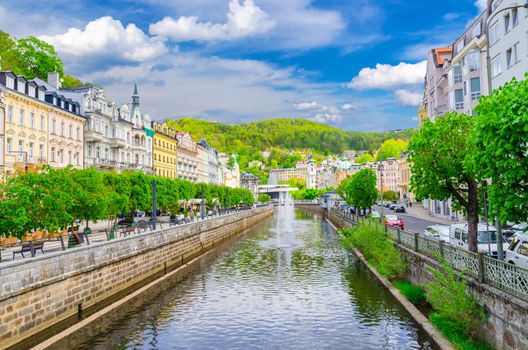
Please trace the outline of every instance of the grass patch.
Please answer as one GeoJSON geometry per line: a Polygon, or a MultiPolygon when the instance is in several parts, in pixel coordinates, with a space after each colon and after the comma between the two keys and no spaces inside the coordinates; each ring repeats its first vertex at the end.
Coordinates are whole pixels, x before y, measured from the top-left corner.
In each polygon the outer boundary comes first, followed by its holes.
{"type": "Polygon", "coordinates": [[[403,275],[407,267],[407,264],[399,250],[394,245],[389,235],[379,226],[369,226],[361,224],[352,228],[343,230],[342,233],[345,236],[343,242],[345,246],[353,246],[359,250],[365,257],[376,269],[380,274],[390,279],[394,279],[403,275]]]}
{"type": "Polygon", "coordinates": [[[393,283],[398,289],[412,304],[417,306],[422,305],[426,303],[426,297],[425,290],[421,287],[413,284],[405,280],[398,280],[393,283]]]}
{"type": "Polygon", "coordinates": [[[437,312],[435,312],[430,315],[430,320],[437,329],[454,345],[456,349],[463,350],[493,350],[494,348],[484,341],[477,339],[473,339],[462,330],[463,326],[459,323],[448,318],[437,312]]]}

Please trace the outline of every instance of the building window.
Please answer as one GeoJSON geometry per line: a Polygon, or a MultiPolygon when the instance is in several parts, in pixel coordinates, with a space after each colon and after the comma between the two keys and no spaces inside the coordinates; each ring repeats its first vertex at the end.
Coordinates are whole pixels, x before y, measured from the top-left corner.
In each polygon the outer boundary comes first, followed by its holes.
{"type": "Polygon", "coordinates": [[[34,144],[32,141],[29,145],[29,158],[32,159],[34,154],[34,144]]]}
{"type": "Polygon", "coordinates": [[[60,129],[60,135],[64,137],[65,136],[65,132],[64,128],[65,124],[64,122],[61,122],[60,129]]]}
{"type": "Polygon", "coordinates": [[[55,134],[56,134],[56,121],[54,118],[52,121],[52,133],[55,134]]]}
{"type": "Polygon", "coordinates": [[[462,89],[459,89],[455,90],[455,109],[459,110],[464,108],[464,101],[463,103],[464,98],[464,94],[462,89]]]}
{"type": "Polygon", "coordinates": [[[490,45],[492,45],[496,43],[499,39],[499,29],[498,22],[497,22],[489,28],[489,35],[490,45]]]}
{"type": "Polygon", "coordinates": [[[25,111],[22,109],[20,109],[19,114],[19,122],[20,126],[24,126],[25,122],[25,111]]]}
{"type": "Polygon", "coordinates": [[[69,164],[73,164],[72,159],[72,151],[68,151],[68,162],[69,164]]]}
{"type": "Polygon", "coordinates": [[[454,80],[455,84],[462,83],[463,79],[462,68],[460,65],[456,65],[454,68],[454,80]]]}
{"type": "Polygon", "coordinates": [[[500,62],[500,55],[498,55],[494,58],[493,58],[491,63],[492,77],[494,77],[498,75],[502,72],[502,70],[500,62]]]}
{"type": "Polygon", "coordinates": [[[96,158],[99,159],[100,159],[100,147],[96,147],[96,158]]]}
{"type": "Polygon", "coordinates": [[[45,145],[41,144],[39,146],[39,157],[42,161],[44,158],[44,146],[45,145]]]}
{"type": "Polygon", "coordinates": [[[480,78],[472,78],[470,83],[471,85],[471,98],[472,100],[476,100],[479,98],[480,98],[481,93],[480,88],[480,78]]]}
{"type": "Polygon", "coordinates": [[[518,9],[512,9],[512,28],[516,27],[519,23],[518,9]]]}
{"type": "Polygon", "coordinates": [[[81,140],[80,128],[78,127],[76,130],[76,136],[77,140],[81,140]]]}
{"type": "Polygon", "coordinates": [[[19,140],[18,145],[18,151],[20,155],[22,151],[23,153],[24,151],[24,147],[23,140],[19,140]]]}
{"type": "Polygon", "coordinates": [[[55,147],[51,147],[51,161],[54,162],[55,162],[56,158],[55,157],[55,147]]]}
{"type": "Polygon", "coordinates": [[[60,163],[63,164],[64,162],[64,151],[62,150],[58,151],[60,152],[60,163]]]}
{"type": "Polygon", "coordinates": [[[513,47],[513,56],[514,64],[518,63],[520,61],[519,50],[519,42],[517,42],[513,47]]]}
{"type": "Polygon", "coordinates": [[[505,16],[504,14],[504,23],[505,33],[507,33],[510,29],[511,22],[511,18],[509,13],[508,12],[505,16]]]}
{"type": "Polygon", "coordinates": [[[30,114],[30,121],[29,119],[30,126],[29,124],[30,128],[34,128],[35,127],[34,122],[34,114],[32,111],[30,114]]]}
{"type": "Polygon", "coordinates": [[[70,123],[69,128],[69,138],[73,138],[73,127],[70,123]]]}
{"type": "Polygon", "coordinates": [[[78,151],[76,154],[75,152],[75,155],[76,165],[80,165],[80,159],[78,151]]]}
{"type": "Polygon", "coordinates": [[[13,139],[11,138],[7,138],[7,152],[10,153],[13,151],[13,139]]]}
{"type": "Polygon", "coordinates": [[[7,111],[7,118],[8,122],[14,123],[13,122],[13,111],[14,109],[12,105],[9,105],[7,111]]]}
{"type": "Polygon", "coordinates": [[[479,37],[481,35],[482,31],[482,21],[480,21],[474,26],[473,31],[473,37],[479,37]]]}
{"type": "Polygon", "coordinates": [[[91,157],[92,155],[92,145],[88,145],[88,149],[87,153],[88,151],[88,156],[91,157]]]}
{"type": "Polygon", "coordinates": [[[45,117],[42,115],[41,114],[40,121],[40,129],[43,130],[45,129],[45,117]]]}

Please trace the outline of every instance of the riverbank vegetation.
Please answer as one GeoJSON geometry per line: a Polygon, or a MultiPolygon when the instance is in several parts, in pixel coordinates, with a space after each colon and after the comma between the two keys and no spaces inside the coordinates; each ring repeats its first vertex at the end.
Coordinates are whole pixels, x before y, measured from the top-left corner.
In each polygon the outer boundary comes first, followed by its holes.
{"type": "Polygon", "coordinates": [[[487,317],[484,308],[478,304],[477,300],[467,292],[467,282],[456,274],[452,268],[442,260],[441,269],[429,268],[434,280],[423,287],[415,285],[404,279],[407,263],[389,235],[381,225],[363,222],[352,228],[341,230],[343,244],[347,247],[352,246],[360,251],[366,259],[380,274],[389,279],[410,302],[417,306],[429,304],[433,311],[429,316],[430,320],[458,350],[490,350],[494,348],[479,338],[482,327],[487,317]]]}
{"type": "Polygon", "coordinates": [[[73,226],[77,220],[82,220],[88,226],[88,222],[106,219],[114,222],[120,214],[131,218],[136,211],[148,211],[152,209],[152,183],[155,179],[157,186],[157,206],[162,212],[172,215],[181,213],[186,214],[198,205],[181,205],[193,199],[199,199],[203,196],[208,206],[227,207],[253,204],[255,198],[248,189],[235,189],[217,185],[196,184],[180,179],[170,179],[147,175],[142,172],[127,171],[122,173],[110,172],[99,172],[92,168],[81,170],[70,167],[63,169],[54,169],[46,165],[41,173],[30,172],[7,178],[0,183],[0,236],[15,236],[20,238],[35,230],[46,230],[54,234],[73,226]]]}

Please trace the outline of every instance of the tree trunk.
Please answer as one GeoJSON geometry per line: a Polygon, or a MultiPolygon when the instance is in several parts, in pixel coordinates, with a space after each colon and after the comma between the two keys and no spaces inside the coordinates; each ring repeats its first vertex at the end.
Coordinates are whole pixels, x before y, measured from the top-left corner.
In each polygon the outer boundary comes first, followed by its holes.
{"type": "Polygon", "coordinates": [[[479,218],[478,207],[478,186],[476,181],[468,181],[468,206],[467,210],[468,214],[468,247],[469,251],[474,252],[478,252],[477,235],[479,218]]]}

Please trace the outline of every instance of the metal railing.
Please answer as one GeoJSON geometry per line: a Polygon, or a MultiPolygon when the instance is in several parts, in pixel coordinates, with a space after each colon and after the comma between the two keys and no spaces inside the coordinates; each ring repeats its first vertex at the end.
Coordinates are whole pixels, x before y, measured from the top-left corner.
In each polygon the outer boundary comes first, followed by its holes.
{"type": "Polygon", "coordinates": [[[373,225],[378,225],[384,229],[396,243],[407,248],[412,251],[426,256],[436,261],[440,261],[439,257],[443,258],[445,262],[456,270],[462,273],[477,279],[479,282],[487,284],[524,300],[528,302],[528,269],[507,263],[487,256],[483,253],[475,253],[447,244],[443,241],[429,238],[416,233],[409,232],[375,222],[374,219],[365,219],[337,209],[332,207],[331,212],[341,218],[347,221],[352,225],[363,222],[368,222],[373,225]]]}

